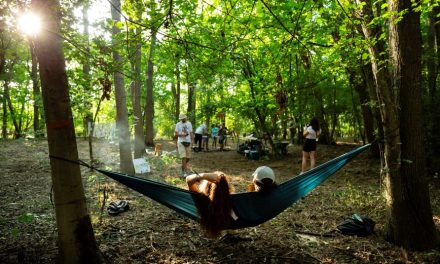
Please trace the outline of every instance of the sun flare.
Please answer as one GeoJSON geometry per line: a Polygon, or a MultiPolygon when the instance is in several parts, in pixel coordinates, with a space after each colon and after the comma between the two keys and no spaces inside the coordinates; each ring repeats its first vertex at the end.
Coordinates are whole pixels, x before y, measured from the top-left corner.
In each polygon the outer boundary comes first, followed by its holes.
{"type": "Polygon", "coordinates": [[[26,34],[29,35],[35,35],[39,33],[41,29],[41,21],[40,17],[32,13],[25,13],[20,17],[18,21],[20,30],[26,34]]]}

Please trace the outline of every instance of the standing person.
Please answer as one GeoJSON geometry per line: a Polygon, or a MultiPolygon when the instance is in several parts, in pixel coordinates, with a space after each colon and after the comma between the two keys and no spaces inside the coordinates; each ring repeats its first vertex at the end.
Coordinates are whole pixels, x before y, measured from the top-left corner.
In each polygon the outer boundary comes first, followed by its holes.
{"type": "Polygon", "coordinates": [[[179,155],[182,160],[182,176],[186,178],[186,174],[189,169],[188,164],[191,157],[191,146],[193,129],[192,128],[192,124],[187,120],[187,116],[184,114],[180,114],[179,119],[180,121],[176,124],[175,129],[175,134],[178,138],[177,142],[177,146],[179,155]]]}
{"type": "Polygon", "coordinates": [[[212,145],[212,146],[214,149],[214,151],[217,147],[217,143],[218,133],[219,129],[216,124],[213,124],[211,130],[211,136],[213,140],[212,145]]]}
{"type": "Polygon", "coordinates": [[[202,148],[203,135],[207,132],[207,128],[206,124],[201,124],[195,131],[195,144],[198,145],[198,150],[199,152],[203,149],[202,148]]]}
{"type": "Polygon", "coordinates": [[[318,120],[314,118],[309,122],[311,123],[304,128],[303,136],[305,137],[305,141],[303,146],[302,157],[302,169],[300,174],[304,173],[306,171],[307,165],[307,160],[309,157],[310,161],[310,168],[314,168],[316,163],[316,155],[317,145],[316,140],[319,135],[320,135],[321,131],[318,120]]]}
{"type": "Polygon", "coordinates": [[[225,123],[223,123],[220,127],[218,133],[220,147],[220,151],[223,151],[226,141],[226,137],[227,129],[225,125],[225,123]]]}
{"type": "Polygon", "coordinates": [[[209,151],[209,137],[210,137],[209,133],[206,133],[204,136],[203,134],[202,147],[205,151],[209,151]]]}

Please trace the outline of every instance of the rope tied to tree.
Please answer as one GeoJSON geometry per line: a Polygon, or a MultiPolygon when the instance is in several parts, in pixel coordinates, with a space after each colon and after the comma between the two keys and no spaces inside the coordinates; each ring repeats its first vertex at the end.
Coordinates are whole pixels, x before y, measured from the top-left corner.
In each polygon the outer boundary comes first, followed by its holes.
{"type": "Polygon", "coordinates": [[[82,160],[79,159],[75,161],[76,160],[71,160],[66,158],[52,155],[49,155],[50,158],[55,159],[61,160],[64,161],[71,163],[76,164],[87,167],[88,168],[94,170],[96,170],[97,169],[93,166],[87,163],[82,160]]]}

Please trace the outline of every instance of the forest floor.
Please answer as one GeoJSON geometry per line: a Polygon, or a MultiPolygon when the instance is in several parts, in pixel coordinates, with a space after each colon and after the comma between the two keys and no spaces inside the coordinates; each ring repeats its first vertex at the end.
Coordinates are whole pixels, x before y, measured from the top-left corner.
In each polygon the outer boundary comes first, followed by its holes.
{"type": "MultiPolygon", "coordinates": [[[[408,252],[387,242],[384,238],[385,206],[379,172],[380,161],[370,158],[367,151],[354,158],[351,162],[304,198],[273,219],[256,227],[227,232],[218,239],[212,240],[204,237],[197,223],[87,168],[82,168],[83,182],[96,238],[105,259],[110,263],[333,263],[440,263],[439,251],[419,252],[408,252]],[[368,216],[376,222],[375,233],[367,237],[346,236],[336,231],[336,226],[354,213],[368,216]],[[106,209],[109,203],[120,199],[129,201],[130,210],[115,216],[108,215],[106,209]],[[109,195],[104,199],[103,190],[109,195]]],[[[53,206],[51,202],[51,184],[47,142],[42,140],[17,140],[13,141],[0,141],[0,174],[1,186],[0,197],[3,202],[0,218],[0,258],[2,263],[55,263],[57,251],[57,232],[53,206]]],[[[288,155],[278,158],[267,156],[257,161],[249,160],[236,152],[237,142],[229,142],[229,151],[213,151],[194,153],[190,163],[193,169],[199,172],[221,170],[230,175],[237,192],[243,191],[251,179],[251,174],[258,166],[267,165],[274,169],[279,183],[299,174],[302,148],[296,145],[288,146],[288,155]]],[[[146,157],[151,166],[151,172],[141,176],[186,188],[184,179],[179,177],[180,167],[175,151],[175,144],[171,141],[162,141],[162,158],[153,155],[153,150],[149,149],[146,157]]],[[[118,144],[104,140],[94,142],[94,156],[100,162],[97,167],[118,171],[118,144]]],[[[334,146],[318,145],[318,163],[322,163],[355,148],[356,144],[341,144],[334,146]]],[[[440,229],[440,183],[438,178],[434,178],[430,185],[434,218],[437,228],[440,229]]],[[[88,162],[88,142],[78,138],[79,157],[88,162]]]]}

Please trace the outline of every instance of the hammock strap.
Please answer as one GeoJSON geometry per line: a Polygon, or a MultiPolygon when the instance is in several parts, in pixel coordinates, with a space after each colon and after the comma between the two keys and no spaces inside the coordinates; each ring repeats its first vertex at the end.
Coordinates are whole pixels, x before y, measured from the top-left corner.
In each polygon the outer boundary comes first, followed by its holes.
{"type": "Polygon", "coordinates": [[[66,158],[52,155],[49,155],[50,158],[55,159],[56,159],[71,163],[76,164],[87,167],[88,168],[94,170],[98,169],[97,168],[79,159],[75,161],[76,160],[71,160],[66,158]]]}

